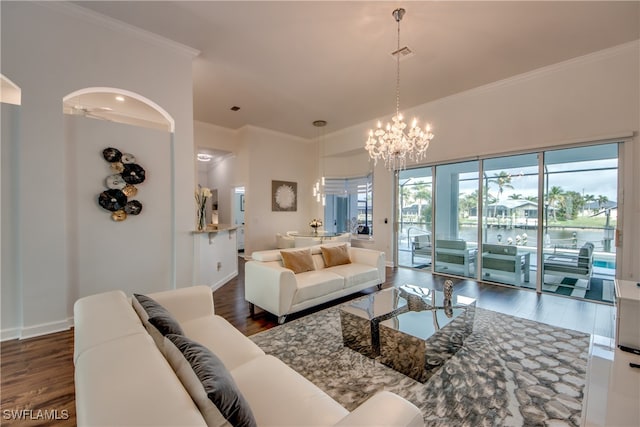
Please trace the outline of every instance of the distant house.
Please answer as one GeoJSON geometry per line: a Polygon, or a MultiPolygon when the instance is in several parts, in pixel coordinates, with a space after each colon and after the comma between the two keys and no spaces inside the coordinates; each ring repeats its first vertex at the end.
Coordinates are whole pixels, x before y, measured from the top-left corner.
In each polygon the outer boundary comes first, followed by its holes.
{"type": "Polygon", "coordinates": [[[517,224],[524,223],[529,219],[536,221],[538,213],[537,204],[538,203],[527,200],[519,199],[509,199],[487,205],[487,218],[506,218],[513,221],[517,224]]]}

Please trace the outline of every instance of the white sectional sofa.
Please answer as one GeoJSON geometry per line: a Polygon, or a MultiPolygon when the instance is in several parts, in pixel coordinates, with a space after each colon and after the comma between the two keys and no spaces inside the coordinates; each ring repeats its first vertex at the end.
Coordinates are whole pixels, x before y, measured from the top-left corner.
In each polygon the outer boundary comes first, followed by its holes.
{"type": "Polygon", "coordinates": [[[352,247],[345,243],[340,244],[328,243],[310,247],[314,266],[313,270],[299,273],[295,273],[290,269],[284,267],[281,252],[290,252],[296,250],[269,250],[252,252],[251,260],[245,263],[245,298],[251,305],[252,316],[255,305],[277,316],[279,323],[283,323],[287,315],[384,283],[386,277],[384,252],[352,247]],[[350,263],[327,267],[322,252],[322,248],[340,246],[347,245],[350,263]]]}
{"type": "MultiPolygon", "coordinates": [[[[75,373],[77,424],[81,426],[197,426],[206,425],[205,419],[180,379],[157,345],[132,306],[131,300],[121,291],[113,291],[79,299],[74,306],[75,336],[75,373]]],[[[183,335],[205,346],[222,361],[251,410],[258,426],[423,426],[423,420],[419,410],[403,398],[388,392],[379,392],[350,413],[325,393],[279,360],[264,353],[261,349],[220,316],[215,315],[211,289],[204,286],[198,286],[148,295],[166,308],[182,329],[183,335]]]]}

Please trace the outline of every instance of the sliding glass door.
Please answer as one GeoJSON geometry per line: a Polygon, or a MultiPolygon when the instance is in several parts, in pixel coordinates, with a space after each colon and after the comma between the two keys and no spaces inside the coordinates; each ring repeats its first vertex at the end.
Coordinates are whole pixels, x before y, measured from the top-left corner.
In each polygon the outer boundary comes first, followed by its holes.
{"type": "Polygon", "coordinates": [[[535,269],[537,254],[538,183],[538,154],[527,154],[483,160],[483,183],[482,280],[536,289],[535,269]]]}
{"type": "Polygon", "coordinates": [[[433,216],[432,167],[427,167],[399,171],[397,177],[397,231],[396,236],[398,259],[398,265],[407,267],[431,269],[432,261],[432,224],[433,216]]]}
{"type": "Polygon", "coordinates": [[[398,265],[507,285],[535,289],[540,291],[610,303],[614,300],[613,280],[616,272],[616,252],[614,231],[617,223],[618,168],[618,143],[612,143],[491,158],[399,171],[397,175],[397,224],[396,241],[398,265]]]}
{"type": "Polygon", "coordinates": [[[543,292],[553,293],[613,303],[613,280],[616,268],[614,233],[617,221],[618,143],[550,151],[545,153],[544,170],[544,227],[543,292]]]}
{"type": "Polygon", "coordinates": [[[478,254],[478,217],[479,161],[474,161],[435,166],[435,205],[434,271],[449,274],[473,278],[477,278],[478,254]]]}

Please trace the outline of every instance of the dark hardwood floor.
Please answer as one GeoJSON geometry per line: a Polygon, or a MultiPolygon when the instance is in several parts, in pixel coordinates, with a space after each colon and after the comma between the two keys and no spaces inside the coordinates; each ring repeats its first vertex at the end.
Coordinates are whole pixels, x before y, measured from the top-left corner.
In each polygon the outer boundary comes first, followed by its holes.
{"type": "MultiPolygon", "coordinates": [[[[73,330],[30,339],[4,341],[0,347],[0,404],[1,414],[0,423],[4,425],[39,425],[72,426],[76,424],[75,413],[73,351],[73,330]],[[46,415],[38,411],[49,411],[49,416],[53,415],[58,419],[47,421],[32,418],[46,415]],[[17,414],[22,418],[15,420],[17,414]]],[[[453,279],[455,293],[475,298],[479,307],[558,326],[612,338],[614,325],[614,310],[612,306],[550,295],[539,295],[534,292],[508,287],[489,285],[469,280],[453,279]]],[[[244,299],[244,260],[239,257],[239,275],[214,292],[215,311],[248,336],[277,326],[277,317],[256,308],[256,314],[252,319],[249,315],[249,305],[244,299]]],[[[406,283],[413,283],[440,289],[447,278],[416,270],[387,268],[385,287],[406,283]]],[[[376,290],[372,288],[363,292],[289,316],[288,321],[295,319],[376,290]]]]}

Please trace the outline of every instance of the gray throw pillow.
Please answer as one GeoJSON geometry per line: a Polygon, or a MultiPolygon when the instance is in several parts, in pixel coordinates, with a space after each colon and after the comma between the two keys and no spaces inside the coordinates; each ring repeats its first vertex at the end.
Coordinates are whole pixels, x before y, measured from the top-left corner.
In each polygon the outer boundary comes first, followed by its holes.
{"type": "MultiPolygon", "coordinates": [[[[220,359],[207,348],[200,344],[186,337],[179,335],[170,334],[165,336],[182,354],[191,367],[210,401],[229,424],[236,427],[253,427],[257,426],[254,416],[247,402],[235,383],[231,375],[220,359]]],[[[193,385],[184,383],[186,378],[180,378],[194,398],[198,393],[192,390],[193,385]]],[[[179,362],[172,356],[169,361],[175,369],[179,366],[179,362]]],[[[204,406],[198,399],[194,399],[203,413],[204,406]]]]}
{"type": "Polygon", "coordinates": [[[179,324],[164,307],[148,296],[138,294],[134,294],[134,297],[146,312],[148,316],[148,322],[152,325],[164,336],[168,334],[172,334],[183,335],[184,333],[180,325],[179,324]]]}

